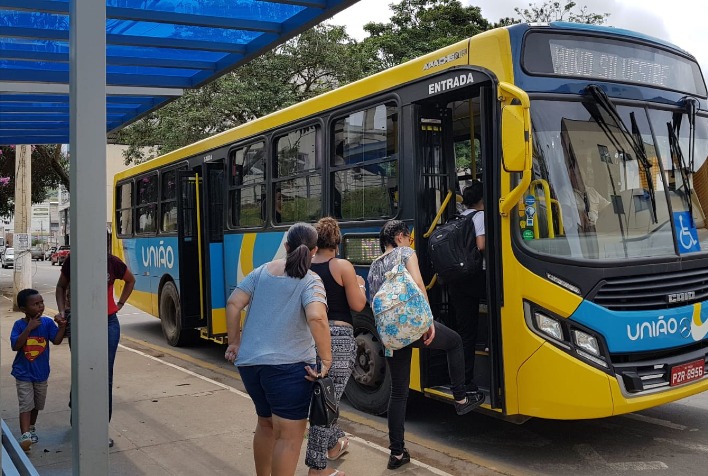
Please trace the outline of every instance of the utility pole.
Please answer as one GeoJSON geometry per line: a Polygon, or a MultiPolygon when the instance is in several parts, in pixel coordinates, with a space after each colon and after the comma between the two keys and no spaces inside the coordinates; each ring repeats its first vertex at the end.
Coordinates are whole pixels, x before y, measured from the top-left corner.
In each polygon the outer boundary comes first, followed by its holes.
{"type": "Polygon", "coordinates": [[[15,260],[13,268],[14,279],[13,307],[15,311],[19,310],[16,300],[16,295],[20,290],[32,287],[31,270],[30,238],[31,202],[31,145],[16,145],[15,194],[15,204],[14,237],[13,244],[15,251],[15,260]]]}

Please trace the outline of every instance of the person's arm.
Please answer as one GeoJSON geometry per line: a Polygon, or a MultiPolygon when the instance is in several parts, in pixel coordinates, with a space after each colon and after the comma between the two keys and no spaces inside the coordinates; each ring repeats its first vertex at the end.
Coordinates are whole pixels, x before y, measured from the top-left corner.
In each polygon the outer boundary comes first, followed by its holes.
{"type": "Polygon", "coordinates": [[[64,317],[64,312],[66,309],[66,296],[67,290],[69,286],[69,280],[64,273],[60,273],[60,275],[56,285],[55,294],[56,301],[59,313],[58,315],[63,319],[64,317]]]}
{"type": "Polygon", "coordinates": [[[366,289],[363,278],[357,275],[353,266],[348,260],[338,259],[337,263],[342,278],[342,282],[350,309],[357,312],[363,310],[366,304],[366,289]]]}
{"type": "Polygon", "coordinates": [[[429,300],[419,267],[416,253],[411,254],[406,263],[406,268],[416,284],[417,285],[427,301],[429,302],[429,300]]]}
{"type": "Polygon", "coordinates": [[[243,290],[236,288],[232,293],[227,302],[226,309],[226,317],[228,341],[228,346],[225,355],[225,359],[233,363],[237,357],[240,346],[241,336],[241,312],[250,302],[251,296],[243,290]]]}
{"type": "Polygon", "coordinates": [[[35,329],[41,325],[41,313],[40,315],[30,318],[25,328],[17,337],[13,346],[13,351],[20,351],[25,345],[29,336],[31,331],[35,329]]]}
{"type": "Polygon", "coordinates": [[[308,326],[313,337],[321,363],[321,368],[319,374],[308,366],[305,368],[308,373],[306,378],[313,380],[319,376],[326,376],[332,364],[332,359],[331,338],[327,315],[327,308],[324,303],[317,301],[313,301],[305,306],[305,312],[308,326]]]}
{"type": "Polygon", "coordinates": [[[116,304],[121,310],[124,305],[128,299],[132,292],[134,288],[136,280],[130,269],[126,268],[126,270],[122,278],[124,284],[119,300],[116,304]]]}
{"type": "Polygon", "coordinates": [[[482,252],[485,250],[485,243],[486,245],[485,235],[478,235],[476,238],[476,244],[479,251],[482,252]]]}
{"type": "Polygon", "coordinates": [[[52,340],[53,344],[58,345],[62,343],[65,334],[67,321],[63,318],[55,318],[54,321],[58,326],[57,332],[52,340]]]}
{"type": "MultiPolygon", "coordinates": [[[[417,257],[416,253],[413,253],[408,259],[406,263],[406,268],[416,284],[418,286],[426,300],[426,301],[430,302],[422,278],[419,268],[417,257]]],[[[435,336],[435,328],[434,321],[422,337],[424,345],[429,345],[433,340],[435,336]]]]}

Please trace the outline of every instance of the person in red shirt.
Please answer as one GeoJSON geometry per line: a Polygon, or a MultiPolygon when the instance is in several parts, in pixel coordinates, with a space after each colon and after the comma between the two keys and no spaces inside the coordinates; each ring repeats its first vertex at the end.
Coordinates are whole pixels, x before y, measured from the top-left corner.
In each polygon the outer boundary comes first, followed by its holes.
{"type": "MultiPolygon", "coordinates": [[[[120,337],[120,325],[116,313],[122,309],[133,290],[135,283],[135,278],[124,262],[117,257],[109,253],[107,263],[107,289],[108,343],[108,374],[109,396],[109,422],[112,415],[112,389],[114,364],[120,337]],[[114,299],[114,283],[116,279],[123,280],[125,284],[117,303],[114,299]]],[[[62,266],[60,276],[56,286],[56,300],[59,312],[58,317],[66,318],[70,326],[70,316],[67,296],[70,284],[70,254],[65,260],[62,266]]],[[[70,327],[66,328],[70,345],[71,343],[70,327]]],[[[113,446],[113,441],[109,439],[109,446],[113,446]]]]}

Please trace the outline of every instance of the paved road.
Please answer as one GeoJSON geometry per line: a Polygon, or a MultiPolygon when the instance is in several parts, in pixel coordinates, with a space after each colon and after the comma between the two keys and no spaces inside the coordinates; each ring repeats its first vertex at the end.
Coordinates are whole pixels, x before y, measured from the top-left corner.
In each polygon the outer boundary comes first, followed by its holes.
{"type": "MultiPolygon", "coordinates": [[[[708,393],[646,411],[613,418],[581,421],[560,421],[533,419],[522,425],[514,425],[480,414],[474,413],[462,418],[456,416],[449,405],[415,395],[411,397],[407,419],[407,437],[413,450],[432,463],[441,464],[452,474],[466,474],[464,468],[471,462],[509,474],[578,475],[598,475],[619,474],[708,475],[708,393]]],[[[193,371],[239,385],[232,368],[223,359],[223,347],[206,341],[188,349],[177,349],[165,345],[158,319],[127,306],[121,314],[123,345],[141,346],[193,371]]],[[[343,403],[347,431],[382,445],[386,445],[386,419],[360,413],[343,403]]],[[[60,269],[41,262],[33,262],[34,286],[44,294],[48,302],[53,302],[53,289],[60,269]]],[[[0,270],[0,285],[5,293],[11,282],[12,270],[0,270]]]]}

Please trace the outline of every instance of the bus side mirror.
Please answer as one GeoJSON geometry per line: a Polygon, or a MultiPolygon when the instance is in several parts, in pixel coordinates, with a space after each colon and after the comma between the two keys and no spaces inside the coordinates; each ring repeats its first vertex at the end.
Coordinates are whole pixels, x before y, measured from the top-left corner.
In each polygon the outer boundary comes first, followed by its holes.
{"type": "Polygon", "coordinates": [[[501,126],[502,155],[503,166],[506,171],[512,173],[521,173],[521,178],[510,191],[499,198],[499,211],[502,216],[508,217],[510,212],[517,204],[530,185],[532,160],[531,147],[531,139],[530,102],[527,94],[519,88],[509,83],[501,82],[498,86],[498,98],[502,105],[501,126]]]}
{"type": "Polygon", "coordinates": [[[502,110],[502,140],[503,162],[504,167],[507,172],[524,172],[526,164],[526,144],[530,141],[528,137],[529,133],[525,126],[522,106],[518,105],[505,105],[502,110]]]}
{"type": "Polygon", "coordinates": [[[531,167],[531,159],[530,115],[529,111],[530,102],[526,93],[514,85],[502,82],[499,86],[499,98],[502,103],[502,116],[501,125],[503,160],[504,169],[508,172],[523,172],[531,167]]]}

